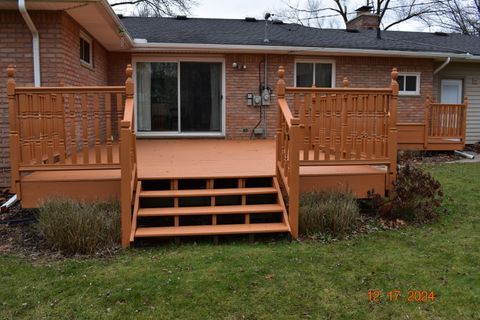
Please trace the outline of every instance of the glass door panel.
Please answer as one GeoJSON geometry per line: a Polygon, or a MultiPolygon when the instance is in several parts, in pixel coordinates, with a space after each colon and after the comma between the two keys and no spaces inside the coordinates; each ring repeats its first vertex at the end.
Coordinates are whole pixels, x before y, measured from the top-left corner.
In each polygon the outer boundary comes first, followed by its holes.
{"type": "Polygon", "coordinates": [[[221,128],[222,82],[221,83],[222,73],[222,63],[191,62],[180,62],[180,100],[181,128],[181,132],[220,132],[221,128]]]}
{"type": "Polygon", "coordinates": [[[178,131],[178,63],[137,62],[137,85],[138,131],[178,131]]]}

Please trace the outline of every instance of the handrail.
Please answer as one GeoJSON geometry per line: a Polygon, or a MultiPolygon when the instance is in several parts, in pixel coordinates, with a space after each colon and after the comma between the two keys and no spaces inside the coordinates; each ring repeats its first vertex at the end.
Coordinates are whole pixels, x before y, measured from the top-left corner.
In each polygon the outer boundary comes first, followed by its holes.
{"type": "Polygon", "coordinates": [[[133,122],[134,110],[133,106],[134,106],[133,98],[129,98],[127,97],[125,104],[124,113],[122,121],[122,127],[131,127],[131,126],[133,122]]]}
{"type": "Polygon", "coordinates": [[[50,93],[54,94],[67,93],[82,93],[97,92],[102,93],[100,92],[125,93],[125,86],[78,86],[70,87],[56,86],[54,87],[22,87],[16,88],[16,93],[50,93]]]}
{"type": "Polygon", "coordinates": [[[332,94],[349,92],[359,94],[363,93],[367,94],[376,93],[383,93],[383,94],[392,92],[392,88],[353,88],[349,87],[339,88],[330,88],[308,87],[286,87],[285,89],[286,93],[327,93],[332,94]]]}
{"type": "Polygon", "coordinates": [[[283,98],[282,99],[278,99],[278,104],[286,123],[290,128],[291,126],[291,120],[294,118],[292,114],[290,109],[289,109],[287,101],[283,98]]]}
{"type": "Polygon", "coordinates": [[[135,188],[137,184],[136,140],[134,129],[134,93],[132,75],[133,71],[131,65],[128,65],[126,71],[127,79],[125,83],[125,87],[126,97],[123,117],[121,121],[120,138],[120,154],[121,176],[121,243],[124,248],[130,246],[130,236],[132,224],[132,208],[134,201],[135,188]]]}

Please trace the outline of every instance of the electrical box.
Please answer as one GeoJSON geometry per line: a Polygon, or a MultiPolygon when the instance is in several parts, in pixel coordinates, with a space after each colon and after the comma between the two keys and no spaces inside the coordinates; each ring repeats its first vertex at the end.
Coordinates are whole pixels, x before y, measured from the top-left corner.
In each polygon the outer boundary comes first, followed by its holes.
{"type": "Polygon", "coordinates": [[[264,106],[268,106],[270,105],[271,97],[270,90],[267,88],[266,88],[262,90],[261,100],[261,104],[264,106]]]}
{"type": "Polygon", "coordinates": [[[256,136],[263,135],[264,135],[265,132],[264,128],[259,127],[254,129],[254,133],[256,136]]]}
{"type": "Polygon", "coordinates": [[[261,106],[262,104],[262,97],[260,96],[254,96],[253,99],[253,105],[256,106],[261,106]]]}
{"type": "Polygon", "coordinates": [[[251,93],[247,93],[246,100],[247,98],[247,106],[252,106],[253,104],[253,94],[251,93]]]}

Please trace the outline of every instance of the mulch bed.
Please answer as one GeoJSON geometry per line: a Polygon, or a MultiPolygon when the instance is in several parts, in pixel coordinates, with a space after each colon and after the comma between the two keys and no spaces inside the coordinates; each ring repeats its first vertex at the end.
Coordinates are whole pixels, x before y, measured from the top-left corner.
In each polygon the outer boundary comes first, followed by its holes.
{"type": "Polygon", "coordinates": [[[480,141],[479,143],[466,145],[465,147],[465,151],[472,151],[478,154],[480,154],[480,141]]]}
{"type": "Polygon", "coordinates": [[[55,254],[48,249],[44,240],[36,229],[36,222],[38,215],[38,210],[24,209],[17,203],[6,212],[0,214],[0,254],[13,254],[30,258],[30,259],[35,260],[41,256],[55,254]]]}
{"type": "Polygon", "coordinates": [[[464,160],[465,158],[461,156],[456,154],[452,151],[403,151],[403,150],[398,153],[398,161],[400,165],[409,162],[413,162],[418,164],[433,163],[441,163],[455,161],[460,160],[464,160]]]}

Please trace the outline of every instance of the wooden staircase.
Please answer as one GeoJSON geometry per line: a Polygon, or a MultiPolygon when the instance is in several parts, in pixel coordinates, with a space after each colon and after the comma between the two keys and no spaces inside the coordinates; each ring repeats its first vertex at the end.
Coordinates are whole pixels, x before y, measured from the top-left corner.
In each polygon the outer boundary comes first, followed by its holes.
{"type": "Polygon", "coordinates": [[[138,181],[134,205],[130,243],[139,238],[143,238],[216,235],[269,233],[283,233],[290,232],[287,213],[278,182],[274,176],[266,177],[211,178],[153,179],[144,179],[138,181]]]}

